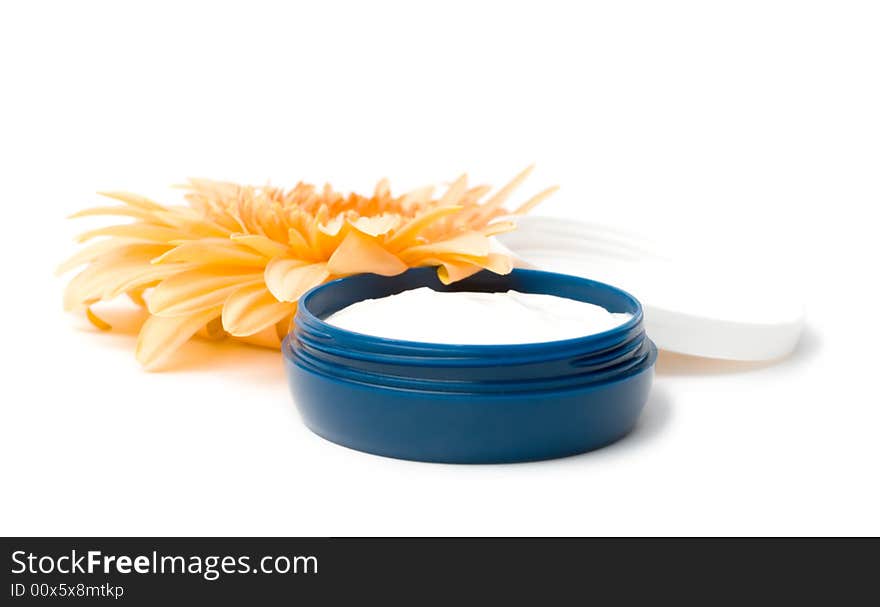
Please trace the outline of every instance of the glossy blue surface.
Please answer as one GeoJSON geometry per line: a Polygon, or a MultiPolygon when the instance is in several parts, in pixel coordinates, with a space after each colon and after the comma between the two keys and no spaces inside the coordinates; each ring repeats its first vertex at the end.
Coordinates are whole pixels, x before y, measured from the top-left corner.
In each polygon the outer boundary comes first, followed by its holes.
{"type": "Polygon", "coordinates": [[[614,287],[576,277],[521,269],[503,277],[486,271],[450,286],[441,285],[434,270],[424,267],[393,277],[357,275],[314,288],[300,300],[294,332],[286,339],[283,347],[291,390],[305,423],[320,436],[351,448],[387,456],[426,461],[464,463],[513,462],[566,456],[603,446],[625,435],[634,425],[647,398],[652,380],[656,349],[644,333],[641,306],[633,297],[614,287]],[[516,291],[558,295],[602,305],[612,311],[632,313],[632,320],[607,332],[569,340],[531,344],[487,346],[435,344],[390,340],[339,329],[320,320],[338,310],[363,299],[380,297],[423,286],[442,291],[516,291]]]}

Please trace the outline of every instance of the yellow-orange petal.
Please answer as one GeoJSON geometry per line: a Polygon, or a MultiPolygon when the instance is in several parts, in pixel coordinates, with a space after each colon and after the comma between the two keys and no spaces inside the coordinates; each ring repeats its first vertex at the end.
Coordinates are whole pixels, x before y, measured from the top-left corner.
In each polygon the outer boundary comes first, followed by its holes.
{"type": "MultiPolygon", "coordinates": [[[[288,229],[288,242],[290,249],[290,255],[297,258],[307,259],[311,259],[315,253],[301,232],[295,228],[288,229]]],[[[284,250],[272,256],[282,256],[288,253],[284,250]]]]}
{"type": "Polygon", "coordinates": [[[239,288],[229,296],[223,306],[222,317],[223,328],[233,336],[247,336],[256,334],[271,326],[274,334],[274,325],[281,320],[291,315],[295,310],[296,304],[287,302],[279,302],[271,292],[262,284],[256,284],[239,288]]]}
{"type": "Polygon", "coordinates": [[[512,261],[507,255],[493,253],[484,257],[474,257],[451,255],[434,258],[425,258],[417,265],[422,266],[438,266],[438,278],[445,284],[450,284],[466,278],[479,271],[485,269],[501,275],[511,273],[513,266],[512,261]]]}
{"type": "Polygon", "coordinates": [[[151,261],[155,264],[166,263],[186,262],[221,265],[262,267],[269,259],[265,256],[256,252],[252,248],[237,244],[232,240],[209,239],[186,241],[151,261]]]}
{"type": "Polygon", "coordinates": [[[105,289],[101,299],[110,300],[134,289],[143,289],[153,285],[177,273],[191,269],[193,267],[189,264],[179,264],[164,266],[154,266],[151,264],[143,264],[134,269],[121,280],[118,281],[113,285],[105,289]]]}
{"type": "Polygon", "coordinates": [[[153,213],[157,220],[171,227],[184,231],[193,237],[206,238],[227,238],[232,233],[229,229],[201,215],[193,209],[186,207],[174,207],[166,211],[157,211],[153,213]]]}
{"type": "Polygon", "coordinates": [[[82,233],[75,239],[79,242],[84,242],[96,237],[105,236],[125,237],[154,242],[164,242],[187,239],[188,234],[178,229],[137,222],[130,224],[123,224],[99,228],[82,233]]]}
{"type": "Polygon", "coordinates": [[[325,222],[316,224],[316,227],[318,231],[325,235],[332,236],[336,236],[340,231],[345,222],[345,217],[340,214],[329,219],[325,222]]]}
{"type": "Polygon", "coordinates": [[[478,200],[491,191],[492,187],[488,185],[481,185],[470,188],[462,197],[462,204],[476,204],[478,200]]]}
{"type": "Polygon", "coordinates": [[[353,227],[363,233],[374,237],[383,235],[395,229],[400,225],[401,219],[398,214],[384,213],[383,214],[372,216],[361,216],[354,220],[349,222],[353,227]]]}
{"type": "Polygon", "coordinates": [[[295,316],[297,312],[298,302],[293,302],[293,309],[290,316],[279,321],[275,326],[276,334],[280,340],[283,340],[289,333],[293,331],[295,316]]]}
{"type": "Polygon", "coordinates": [[[451,184],[438,203],[441,206],[457,205],[461,197],[467,190],[467,174],[463,174],[451,184]]]}
{"type": "Polygon", "coordinates": [[[196,336],[213,341],[217,341],[227,336],[227,333],[223,330],[222,323],[220,318],[214,318],[203,327],[198,330],[195,335],[196,336]]]}
{"type": "Polygon", "coordinates": [[[280,347],[283,338],[279,337],[278,333],[274,327],[267,327],[260,332],[245,336],[239,336],[234,338],[244,343],[265,348],[276,349],[280,347]]]}
{"type": "Polygon", "coordinates": [[[500,189],[481,206],[480,216],[485,218],[493,211],[497,209],[503,205],[509,197],[528,177],[534,169],[534,164],[525,169],[516,176],[507,184],[500,189]]]}
{"type": "Polygon", "coordinates": [[[102,196],[117,200],[134,207],[146,210],[166,210],[164,206],[155,202],[148,198],[127,192],[117,191],[102,191],[97,193],[102,196]]]}
{"type": "Polygon", "coordinates": [[[262,272],[237,272],[222,268],[200,268],[178,273],[162,281],[152,292],[149,298],[148,308],[152,315],[169,316],[189,315],[208,309],[215,308],[223,303],[230,294],[242,286],[250,284],[262,283],[262,272]]]}
{"type": "MultiPolygon", "coordinates": [[[[146,241],[140,241],[136,239],[124,238],[111,238],[91,243],[82,248],[75,254],[69,258],[56,269],[56,275],[61,275],[81,265],[118,252],[129,246],[141,244],[154,247],[157,245],[150,244],[146,241]]],[[[151,250],[160,251],[163,249],[152,249],[151,250]]]]}
{"type": "Polygon", "coordinates": [[[156,217],[155,213],[141,208],[128,206],[105,206],[101,207],[93,207],[79,211],[69,216],[70,219],[94,216],[117,216],[130,217],[147,221],[155,221],[156,217]]]}
{"type": "Polygon", "coordinates": [[[450,254],[454,254],[481,257],[488,255],[490,247],[488,238],[479,232],[472,231],[463,233],[448,239],[408,248],[401,252],[401,257],[408,262],[425,257],[435,257],[450,254]]]}
{"type": "Polygon", "coordinates": [[[86,315],[88,319],[94,326],[103,331],[107,331],[111,329],[111,325],[96,315],[90,307],[86,307],[86,315]]]}
{"type": "Polygon", "coordinates": [[[166,250],[162,245],[138,244],[120,248],[100,258],[79,272],[68,284],[64,292],[64,309],[69,310],[103,299],[110,299],[127,291],[164,278],[189,267],[154,266],[148,261],[166,250]]]}
{"type": "Polygon", "coordinates": [[[430,201],[435,189],[434,185],[430,185],[414,189],[407,193],[401,198],[400,203],[401,208],[406,212],[412,207],[426,204],[430,201]]]}
{"type": "Polygon", "coordinates": [[[513,268],[513,261],[510,256],[498,253],[490,253],[485,259],[480,261],[479,264],[484,268],[497,274],[504,275],[509,274],[513,268]]]}
{"type": "Polygon", "coordinates": [[[296,301],[300,296],[313,287],[325,281],[330,275],[325,262],[311,263],[301,260],[283,257],[279,257],[270,261],[266,268],[264,275],[265,283],[271,293],[278,301],[289,302],[296,301]]]}
{"type": "Polygon", "coordinates": [[[147,304],[143,296],[144,288],[137,288],[127,291],[126,293],[133,303],[140,307],[145,309],[147,308],[147,304]]]}
{"type": "Polygon", "coordinates": [[[478,272],[484,268],[468,263],[456,262],[448,260],[443,260],[437,270],[438,277],[443,284],[450,284],[468,277],[478,272]]]}
{"type": "Polygon", "coordinates": [[[507,221],[497,221],[499,222],[492,223],[479,231],[485,236],[488,237],[509,232],[515,230],[517,226],[515,222],[507,221]]]}
{"type": "Polygon", "coordinates": [[[404,225],[398,230],[386,241],[385,246],[392,251],[398,250],[413,243],[420,232],[424,230],[434,222],[442,218],[459,212],[463,207],[459,206],[447,206],[445,207],[436,207],[421,213],[404,225]]]}
{"type": "Polygon", "coordinates": [[[543,201],[559,190],[559,186],[553,186],[540,192],[524,203],[514,211],[514,215],[521,215],[528,212],[543,201]]]}
{"type": "Polygon", "coordinates": [[[155,368],[199,330],[221,314],[221,306],[213,308],[190,315],[170,317],[150,316],[141,328],[138,338],[136,349],[136,358],[145,367],[149,369],[155,368]]]}
{"type": "Polygon", "coordinates": [[[376,240],[354,229],[345,238],[327,262],[327,269],[331,274],[339,276],[367,272],[389,276],[401,273],[407,269],[407,265],[395,255],[386,249],[376,240]]]}
{"type": "Polygon", "coordinates": [[[287,246],[262,235],[240,234],[235,234],[230,237],[234,242],[246,245],[261,254],[269,258],[283,255],[287,253],[287,246]]]}
{"type": "Polygon", "coordinates": [[[502,275],[510,273],[513,268],[513,261],[508,255],[497,253],[492,253],[486,256],[480,257],[461,255],[447,255],[433,261],[432,265],[447,262],[470,264],[502,275]]]}
{"type": "Polygon", "coordinates": [[[386,178],[382,178],[375,187],[374,192],[374,198],[381,198],[390,196],[391,192],[390,187],[390,181],[386,178]]]}

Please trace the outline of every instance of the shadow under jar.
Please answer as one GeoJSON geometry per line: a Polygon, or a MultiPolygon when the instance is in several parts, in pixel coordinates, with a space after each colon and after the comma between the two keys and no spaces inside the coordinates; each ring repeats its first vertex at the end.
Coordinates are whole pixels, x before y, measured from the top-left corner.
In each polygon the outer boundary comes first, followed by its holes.
{"type": "Polygon", "coordinates": [[[650,392],[657,349],[644,332],[642,307],[634,297],[615,287],[583,278],[518,268],[506,276],[484,271],[451,285],[442,285],[433,268],[419,268],[391,277],[363,274],[340,279],[312,289],[300,299],[293,330],[282,344],[291,392],[306,425],[317,434],[336,443],[373,454],[420,461],[456,463],[504,463],[555,458],[584,452],[612,443],[632,430],[650,392]],[[555,295],[598,305],[612,312],[630,313],[632,318],[609,331],[564,340],[522,344],[460,345],[404,341],[358,333],[333,326],[322,319],[358,301],[383,297],[425,286],[437,291],[518,292],[555,295]]]}

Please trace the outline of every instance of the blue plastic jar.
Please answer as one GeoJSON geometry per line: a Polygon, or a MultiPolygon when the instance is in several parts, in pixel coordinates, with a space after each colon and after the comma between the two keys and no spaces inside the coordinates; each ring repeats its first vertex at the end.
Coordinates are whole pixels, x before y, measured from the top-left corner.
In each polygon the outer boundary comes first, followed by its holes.
{"type": "Polygon", "coordinates": [[[615,287],[578,277],[519,269],[503,276],[484,271],[450,286],[442,285],[432,268],[419,268],[391,278],[367,274],[340,279],[315,288],[300,299],[294,329],[282,345],[291,389],[305,423],[319,436],[354,449],[397,458],[450,463],[499,463],[553,458],[584,452],[618,440],[632,429],[644,405],[652,382],[656,349],[644,332],[641,306],[635,298],[615,287]],[[441,291],[515,291],[556,295],[600,305],[612,312],[629,312],[633,318],[609,331],[568,340],[512,345],[451,345],[387,339],[336,328],[321,319],[360,300],[383,297],[422,286],[441,291]]]}

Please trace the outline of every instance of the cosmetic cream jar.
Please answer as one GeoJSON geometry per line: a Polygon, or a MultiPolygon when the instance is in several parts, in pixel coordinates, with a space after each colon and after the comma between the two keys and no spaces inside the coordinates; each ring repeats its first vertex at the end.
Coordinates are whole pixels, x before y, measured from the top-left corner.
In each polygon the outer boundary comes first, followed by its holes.
{"type": "Polygon", "coordinates": [[[283,347],[290,387],[301,415],[311,431],[333,442],[368,453],[413,460],[456,463],[494,463],[549,459],[588,451],[620,439],[633,428],[650,392],[657,350],[644,331],[642,308],[637,300],[620,289],[584,278],[531,270],[515,270],[506,276],[484,271],[447,287],[438,280],[434,268],[418,268],[390,278],[365,273],[318,286],[300,299],[293,332],[286,338],[283,347]],[[556,341],[507,345],[461,345],[392,340],[341,329],[321,320],[357,301],[384,297],[421,286],[440,291],[518,292],[556,295],[599,305],[612,312],[629,313],[632,318],[612,329],[591,335],[556,341]]]}

